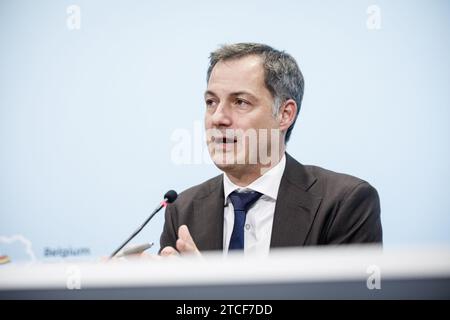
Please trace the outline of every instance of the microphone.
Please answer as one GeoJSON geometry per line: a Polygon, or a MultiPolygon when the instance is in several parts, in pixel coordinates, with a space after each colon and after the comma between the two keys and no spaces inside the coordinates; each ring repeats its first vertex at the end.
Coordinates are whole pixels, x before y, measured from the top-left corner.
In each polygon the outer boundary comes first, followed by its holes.
{"type": "Polygon", "coordinates": [[[145,221],[128,239],[111,254],[110,258],[112,258],[138,234],[154,216],[157,212],[159,212],[162,208],[167,206],[167,204],[172,203],[177,199],[177,192],[173,190],[169,190],[164,196],[164,199],[152,213],[145,221]]]}

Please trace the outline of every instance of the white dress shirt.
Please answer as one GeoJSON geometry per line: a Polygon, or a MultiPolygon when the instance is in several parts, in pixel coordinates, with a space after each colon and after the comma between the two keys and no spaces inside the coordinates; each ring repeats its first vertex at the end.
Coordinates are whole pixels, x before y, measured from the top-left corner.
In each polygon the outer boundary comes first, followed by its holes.
{"type": "Polygon", "coordinates": [[[224,215],[223,246],[224,250],[224,254],[228,254],[228,249],[234,225],[234,210],[233,205],[228,196],[235,191],[242,192],[256,191],[263,194],[248,211],[246,215],[246,219],[244,229],[244,249],[245,255],[254,255],[263,256],[269,253],[272,229],[276,201],[282,176],[284,172],[286,163],[286,158],[284,154],[281,161],[276,165],[256,180],[246,187],[239,187],[232,182],[224,172],[224,179],[223,177],[225,202],[224,215]]]}

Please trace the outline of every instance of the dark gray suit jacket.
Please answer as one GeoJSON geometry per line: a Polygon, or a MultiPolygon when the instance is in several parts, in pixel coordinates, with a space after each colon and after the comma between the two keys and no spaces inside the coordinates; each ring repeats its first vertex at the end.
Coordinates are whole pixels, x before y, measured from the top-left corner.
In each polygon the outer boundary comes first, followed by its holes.
{"type": "MultiPolygon", "coordinates": [[[[353,176],[337,173],[314,166],[304,166],[286,153],[286,167],[282,177],[275,208],[271,240],[271,248],[280,247],[335,244],[366,243],[382,243],[382,229],[380,217],[380,204],[377,192],[370,184],[353,176]]],[[[165,216],[164,228],[160,239],[161,247],[170,246],[175,247],[178,227],[186,223],[199,250],[223,250],[223,240],[224,200],[223,175],[220,175],[182,192],[174,203],[167,206],[165,216]]]]}

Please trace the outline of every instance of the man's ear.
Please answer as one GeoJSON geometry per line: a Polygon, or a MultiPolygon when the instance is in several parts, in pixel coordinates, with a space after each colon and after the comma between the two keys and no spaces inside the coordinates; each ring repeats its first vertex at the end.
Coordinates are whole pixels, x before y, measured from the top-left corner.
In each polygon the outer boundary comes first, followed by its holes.
{"type": "Polygon", "coordinates": [[[292,99],[289,99],[284,102],[279,111],[278,117],[279,121],[279,127],[281,131],[286,132],[295,120],[297,113],[297,106],[296,102],[292,99]]]}

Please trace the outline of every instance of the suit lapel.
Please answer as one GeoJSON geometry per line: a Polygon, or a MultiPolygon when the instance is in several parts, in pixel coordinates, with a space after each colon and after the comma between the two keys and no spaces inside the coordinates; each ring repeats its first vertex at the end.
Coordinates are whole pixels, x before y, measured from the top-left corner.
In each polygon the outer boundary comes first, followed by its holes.
{"type": "Polygon", "coordinates": [[[307,190],[315,183],[316,178],[306,172],[305,168],[286,153],[286,168],[283,175],[278,193],[274,216],[271,239],[271,247],[303,246],[307,238],[322,199],[312,194],[307,190]]]}
{"type": "Polygon", "coordinates": [[[194,199],[194,221],[196,221],[195,242],[200,251],[205,250],[222,250],[223,246],[223,225],[224,203],[223,176],[221,175],[211,181],[207,194],[200,198],[194,199]]]}

